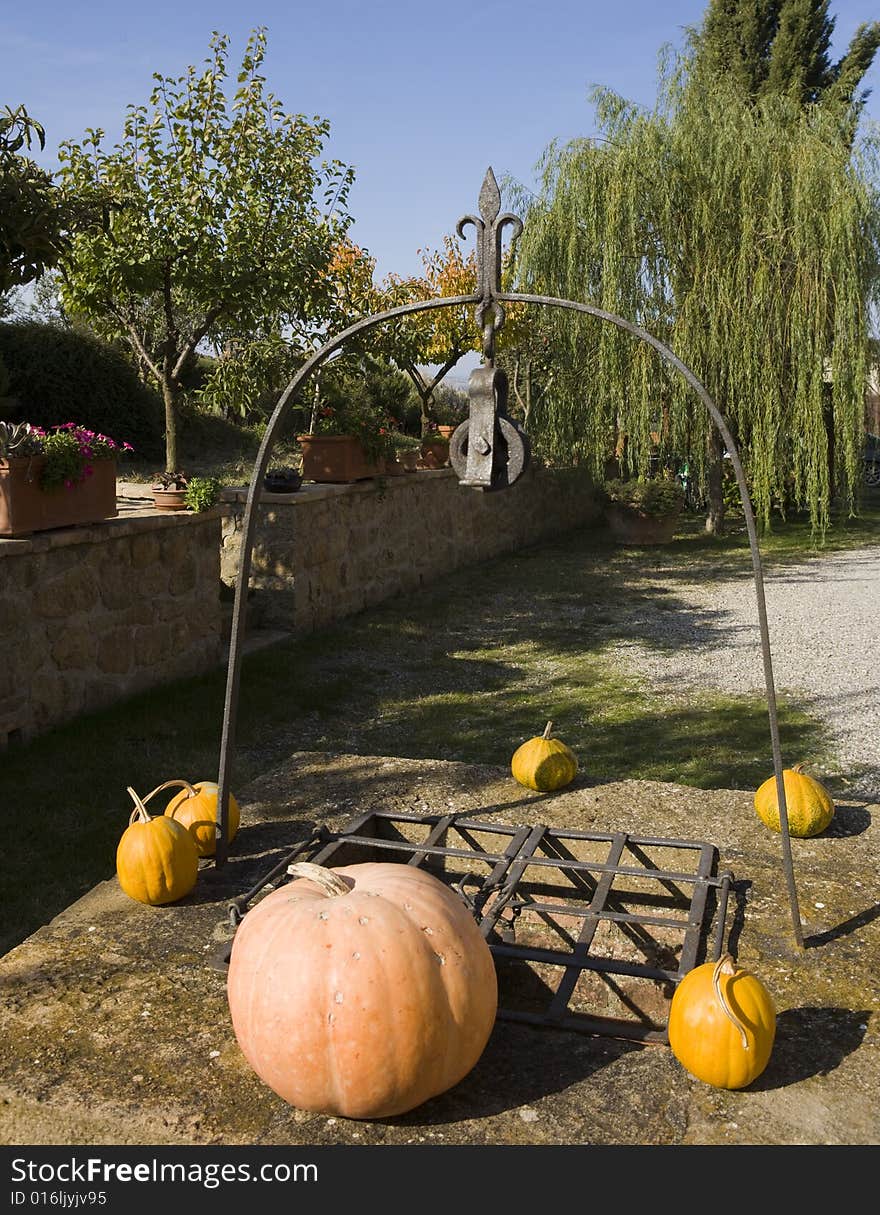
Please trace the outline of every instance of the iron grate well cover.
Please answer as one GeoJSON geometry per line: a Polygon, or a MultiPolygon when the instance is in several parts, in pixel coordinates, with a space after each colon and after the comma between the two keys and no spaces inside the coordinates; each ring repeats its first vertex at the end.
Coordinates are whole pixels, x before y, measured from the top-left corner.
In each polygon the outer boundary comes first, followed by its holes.
{"type": "Polygon", "coordinates": [[[333,867],[380,860],[421,866],[457,891],[469,906],[494,956],[499,983],[499,1018],[645,1042],[665,1042],[669,1001],[679,980],[699,962],[721,956],[732,873],[717,873],[718,850],[708,843],[635,835],[626,832],[592,833],[536,825],[520,826],[445,815],[374,811],[359,816],[337,832],[323,826],[282,860],[257,885],[229,905],[231,922],[237,923],[260,893],[287,881],[286,868],[296,859],[333,867]]]}

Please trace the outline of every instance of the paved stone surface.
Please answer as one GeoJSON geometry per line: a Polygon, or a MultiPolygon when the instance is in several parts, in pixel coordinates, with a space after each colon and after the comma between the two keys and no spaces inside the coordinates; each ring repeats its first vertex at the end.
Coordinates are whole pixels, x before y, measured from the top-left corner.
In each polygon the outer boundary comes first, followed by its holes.
{"type": "MultiPolygon", "coordinates": [[[[643,782],[593,784],[586,773],[558,795],[537,795],[518,787],[504,770],[449,763],[298,753],[239,793],[244,820],[226,868],[205,867],[193,895],[171,908],[147,908],[128,900],[110,878],[0,960],[0,1140],[8,1144],[709,1144],[877,1144],[880,1140],[880,1037],[877,1012],[880,983],[877,804],[839,802],[833,826],[820,838],[792,841],[806,948],[796,946],[781,868],[780,839],[756,820],[749,793],[643,782]],[[405,1116],[381,1122],[357,1122],[294,1110],[278,1098],[250,1071],[234,1039],[226,1003],[224,974],[207,963],[212,952],[229,940],[226,901],[247,889],[318,822],[337,828],[359,812],[380,809],[421,813],[449,812],[502,824],[545,824],[598,833],[616,831],[716,845],[720,870],[731,869],[736,883],[726,923],[728,942],[742,964],[762,979],[777,1005],[777,1038],[768,1068],[746,1091],[714,1090],[689,1076],[664,1044],[652,1045],[498,1020],[483,1057],[460,1085],[405,1116]]],[[[503,972],[501,1002],[510,1005],[542,989],[540,974],[503,972]]]]}

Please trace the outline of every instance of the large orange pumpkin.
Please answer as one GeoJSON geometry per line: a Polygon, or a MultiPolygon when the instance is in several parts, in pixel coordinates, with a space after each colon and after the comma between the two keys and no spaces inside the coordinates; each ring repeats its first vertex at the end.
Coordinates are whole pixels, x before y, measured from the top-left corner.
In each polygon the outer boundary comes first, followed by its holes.
{"type": "Polygon", "coordinates": [[[233,940],[226,990],[234,1032],[248,1063],[268,1086],[297,1108],[359,1119],[382,1118],[404,1113],[454,1086],[473,1068],[486,1046],[497,1012],[497,980],[491,952],[461,897],[428,872],[400,863],[362,863],[330,870],[308,863],[296,863],[289,870],[294,880],[272,892],[246,914],[233,940]]]}
{"type": "Polygon", "coordinates": [[[772,998],[760,980],[747,970],[738,966],[730,954],[725,954],[715,963],[707,962],[689,971],[676,988],[670,1006],[667,1029],[670,1048],[677,1059],[693,1076],[714,1087],[736,1090],[747,1086],[763,1072],[769,1060],[775,1039],[776,1015],[772,998]]]}

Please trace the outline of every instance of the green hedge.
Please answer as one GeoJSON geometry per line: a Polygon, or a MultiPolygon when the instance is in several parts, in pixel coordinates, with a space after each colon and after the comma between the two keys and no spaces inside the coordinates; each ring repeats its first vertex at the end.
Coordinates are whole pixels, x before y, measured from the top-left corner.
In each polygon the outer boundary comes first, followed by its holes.
{"type": "Polygon", "coordinates": [[[13,417],[46,428],[72,421],[116,439],[131,443],[138,458],[164,460],[164,410],[159,394],[141,383],[133,366],[121,352],[89,333],[61,326],[34,322],[0,323],[0,358],[9,375],[8,395],[17,400],[13,417]]]}

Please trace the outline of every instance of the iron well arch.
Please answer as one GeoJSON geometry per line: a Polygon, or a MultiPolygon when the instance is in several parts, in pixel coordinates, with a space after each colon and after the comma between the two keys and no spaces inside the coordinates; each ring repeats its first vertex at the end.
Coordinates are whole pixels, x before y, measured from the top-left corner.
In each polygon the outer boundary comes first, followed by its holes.
{"type": "MultiPolygon", "coordinates": [[[[480,215],[467,215],[456,225],[460,236],[471,223],[477,234],[477,293],[409,303],[357,320],[311,355],[284,389],[268,422],[253,468],[243,517],[239,564],[232,616],[218,776],[218,837],[214,865],[222,868],[228,856],[230,778],[234,748],[243,651],[244,611],[250,576],[260,494],[271,451],[295,392],[332,354],[357,335],[395,319],[425,311],[475,304],[475,319],[482,333],[483,362],[491,369],[494,363],[494,336],[504,323],[504,304],[511,303],[559,308],[585,314],[620,328],[651,347],[682,376],[703,403],[723,439],[735,473],[748,534],[755,590],[774,770],[780,816],[782,859],[796,944],[802,948],[804,943],[793,865],[763,575],[755,518],[739,453],[729,427],[704,385],[670,348],[639,325],[590,304],[549,296],[501,291],[501,235],[505,225],[521,231],[521,220],[510,213],[500,214],[500,191],[490,166],[479,195],[480,215]]],[[[488,380],[484,377],[471,392],[471,421],[478,395],[485,407],[488,380]]],[[[483,457],[491,463],[495,455],[489,443],[483,457]]],[[[496,421],[499,413],[496,392],[492,408],[496,421]]],[[[458,430],[469,427],[468,420],[458,430]]]]}

